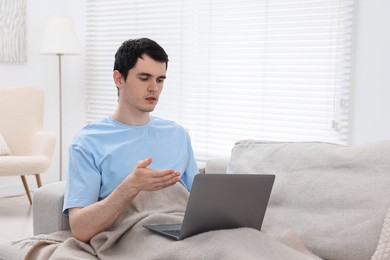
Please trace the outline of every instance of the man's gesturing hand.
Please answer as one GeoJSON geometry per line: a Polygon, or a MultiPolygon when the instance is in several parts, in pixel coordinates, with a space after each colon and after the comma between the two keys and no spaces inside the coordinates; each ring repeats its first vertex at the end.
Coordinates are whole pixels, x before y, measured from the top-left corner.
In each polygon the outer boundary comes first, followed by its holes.
{"type": "Polygon", "coordinates": [[[70,209],[70,225],[73,236],[82,241],[87,242],[96,234],[106,229],[113,224],[115,220],[119,217],[139,192],[143,190],[154,191],[173,185],[180,180],[180,173],[171,169],[161,170],[155,170],[148,168],[152,161],[151,157],[138,162],[135,167],[133,172],[108,196],[104,199],[98,202],[82,208],[74,208],[70,209]]]}
{"type": "Polygon", "coordinates": [[[153,162],[151,157],[145,159],[138,162],[135,167],[134,170],[127,178],[132,182],[133,186],[138,192],[142,190],[153,191],[159,190],[166,187],[173,185],[180,181],[180,173],[175,171],[172,169],[158,170],[154,170],[147,167],[153,162]]]}

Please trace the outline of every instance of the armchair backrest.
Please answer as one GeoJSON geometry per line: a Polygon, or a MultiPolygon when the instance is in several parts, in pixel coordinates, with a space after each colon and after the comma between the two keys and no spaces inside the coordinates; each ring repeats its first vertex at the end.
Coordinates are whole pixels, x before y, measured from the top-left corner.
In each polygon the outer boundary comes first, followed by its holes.
{"type": "Polygon", "coordinates": [[[5,139],[13,155],[30,155],[32,152],[32,138],[34,134],[43,128],[44,112],[44,94],[42,88],[35,86],[28,86],[24,87],[0,87],[0,132],[5,139]]]}

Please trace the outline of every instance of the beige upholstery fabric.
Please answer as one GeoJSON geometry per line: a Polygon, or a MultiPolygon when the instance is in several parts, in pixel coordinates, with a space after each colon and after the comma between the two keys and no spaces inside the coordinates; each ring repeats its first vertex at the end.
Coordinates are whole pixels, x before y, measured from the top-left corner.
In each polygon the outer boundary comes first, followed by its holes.
{"type": "Polygon", "coordinates": [[[44,94],[42,89],[38,87],[11,87],[9,88],[0,88],[0,132],[3,136],[12,152],[12,156],[0,157],[0,176],[36,174],[44,173],[48,169],[55,145],[55,135],[49,132],[43,131],[44,101],[44,94]]]}
{"type": "Polygon", "coordinates": [[[359,145],[351,147],[325,143],[289,143],[252,141],[248,140],[239,142],[234,146],[228,169],[228,173],[267,173],[276,175],[275,181],[265,219],[263,224],[273,229],[277,228],[284,229],[290,228],[297,232],[309,249],[314,253],[324,259],[363,260],[370,259],[375,251],[387,209],[390,208],[390,141],[359,145]]]}
{"type": "MultiPolygon", "coordinates": [[[[44,104],[44,95],[43,90],[39,87],[14,87],[0,88],[0,132],[3,136],[12,152],[11,156],[0,156],[0,176],[10,176],[17,175],[21,176],[34,174],[37,178],[37,183],[40,182],[39,175],[47,170],[50,164],[55,144],[56,138],[54,134],[43,130],[44,104]]],[[[28,187],[25,186],[26,191],[29,197],[28,187]]]]}
{"type": "Polygon", "coordinates": [[[0,132],[0,156],[4,156],[9,155],[11,154],[10,150],[5,140],[1,134],[0,132]]]}

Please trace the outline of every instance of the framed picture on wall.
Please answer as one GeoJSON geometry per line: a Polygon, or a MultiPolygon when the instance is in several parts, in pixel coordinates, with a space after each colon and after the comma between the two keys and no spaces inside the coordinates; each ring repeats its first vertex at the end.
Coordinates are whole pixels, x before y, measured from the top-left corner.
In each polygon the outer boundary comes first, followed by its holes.
{"type": "Polygon", "coordinates": [[[26,52],[27,50],[26,20],[26,4],[27,0],[0,0],[0,62],[26,62],[27,57],[26,52]]]}

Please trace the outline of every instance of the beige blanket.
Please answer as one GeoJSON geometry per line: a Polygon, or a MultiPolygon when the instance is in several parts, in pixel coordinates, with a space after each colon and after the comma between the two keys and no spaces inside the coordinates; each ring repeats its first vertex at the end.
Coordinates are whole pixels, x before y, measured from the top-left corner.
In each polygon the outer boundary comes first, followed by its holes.
{"type": "Polygon", "coordinates": [[[173,241],[153,233],[142,226],[146,224],[157,223],[181,223],[188,198],[188,193],[180,184],[156,192],[142,192],[134,200],[120,219],[108,230],[93,237],[89,243],[84,243],[72,237],[69,231],[62,231],[18,241],[19,246],[29,245],[29,250],[24,259],[165,259],[252,259],[263,260],[281,259],[300,260],[319,259],[308,251],[293,231],[287,231],[276,235],[271,233],[247,228],[213,231],[194,236],[181,241],[173,241]]]}

